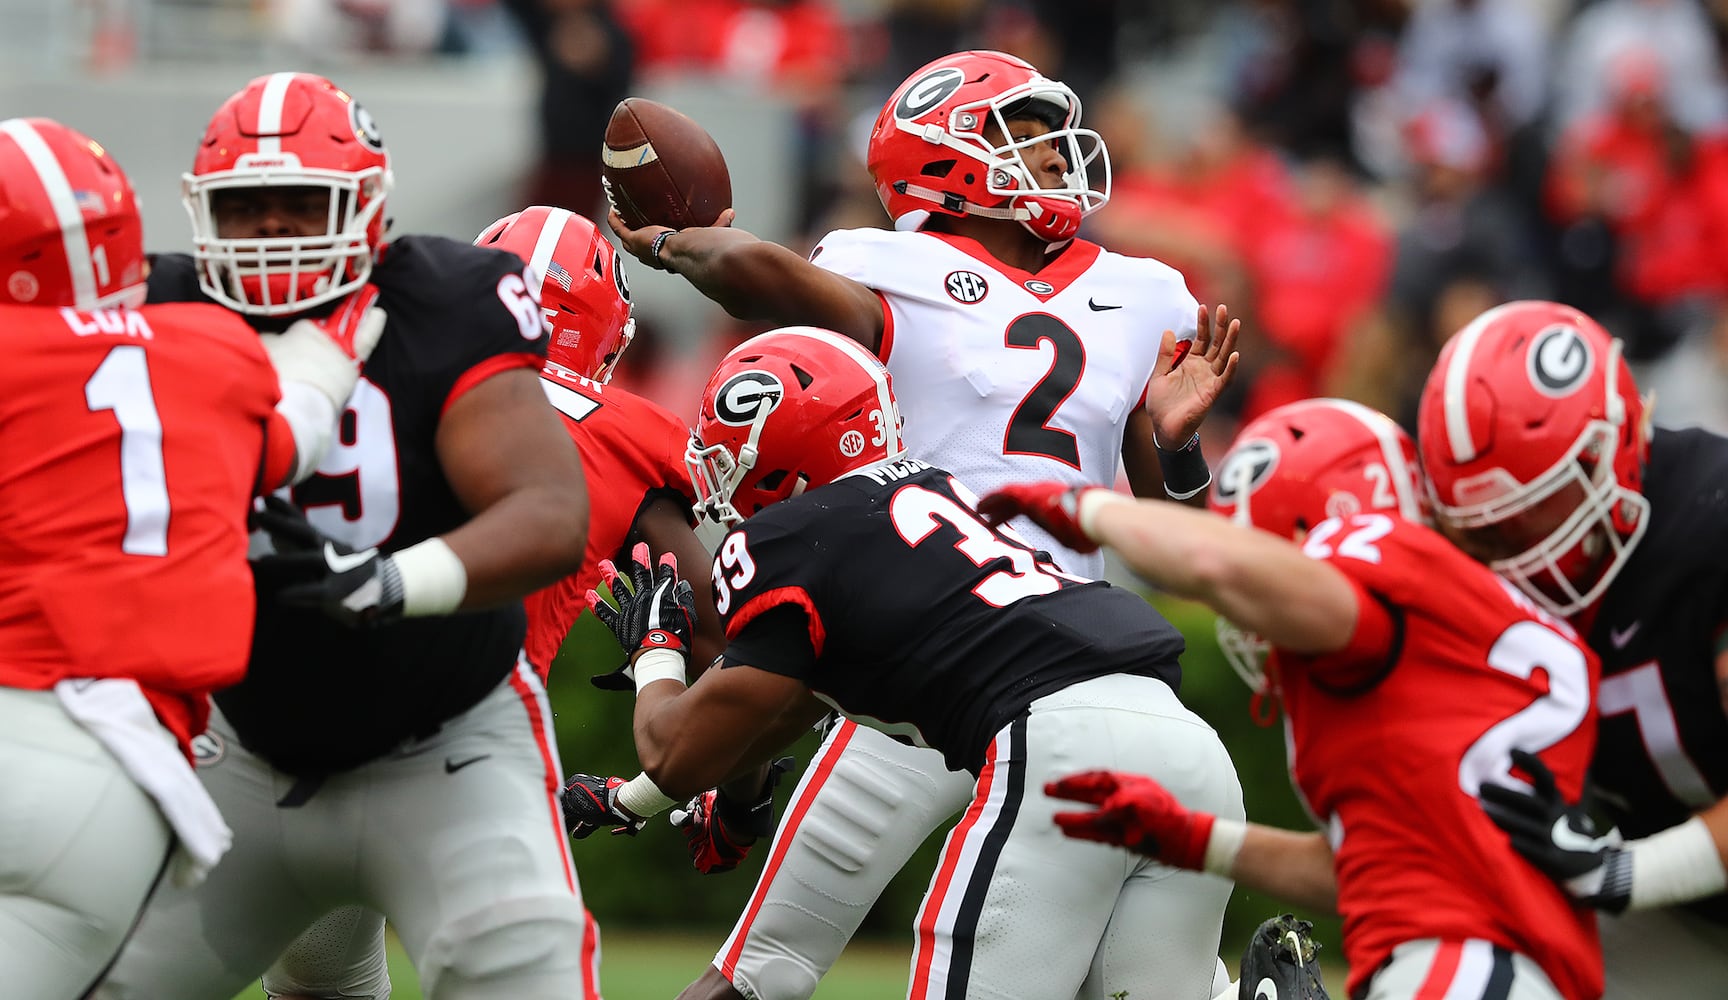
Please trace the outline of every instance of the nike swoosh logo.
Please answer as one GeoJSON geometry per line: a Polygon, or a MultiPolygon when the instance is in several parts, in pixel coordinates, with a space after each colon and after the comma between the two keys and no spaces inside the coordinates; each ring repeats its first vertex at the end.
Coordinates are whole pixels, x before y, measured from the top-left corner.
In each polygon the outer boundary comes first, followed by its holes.
{"type": "Polygon", "coordinates": [[[465,760],[457,761],[446,758],[444,768],[447,774],[453,774],[464,768],[489,758],[491,754],[483,754],[465,760]]]}
{"type": "Polygon", "coordinates": [[[1551,841],[1562,850],[1590,853],[1600,850],[1606,846],[1603,838],[1593,838],[1578,833],[1569,826],[1564,816],[1556,820],[1551,830],[1551,841]]]}
{"type": "Polygon", "coordinates": [[[1609,637],[1614,648],[1620,649],[1626,646],[1638,631],[1641,625],[1641,621],[1636,621],[1623,629],[1610,629],[1609,637]]]}
{"type": "Polygon", "coordinates": [[[1278,991],[1275,983],[1270,978],[1263,978],[1255,988],[1254,1000],[1278,1000],[1278,991]]]}
{"type": "Polygon", "coordinates": [[[1088,307],[1093,311],[1105,311],[1123,308],[1123,305],[1104,305],[1098,304],[1093,298],[1088,298],[1088,307]]]}
{"type": "Polygon", "coordinates": [[[328,567],[335,573],[343,573],[361,566],[373,558],[373,550],[365,550],[344,555],[340,553],[335,549],[333,544],[327,542],[325,546],[325,555],[328,567]]]}

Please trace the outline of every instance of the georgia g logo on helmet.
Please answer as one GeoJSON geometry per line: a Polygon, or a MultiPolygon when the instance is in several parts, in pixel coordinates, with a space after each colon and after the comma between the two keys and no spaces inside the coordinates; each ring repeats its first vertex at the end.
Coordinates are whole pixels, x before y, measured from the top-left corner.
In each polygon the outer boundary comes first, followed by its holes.
{"type": "Polygon", "coordinates": [[[939,105],[961,87],[965,79],[964,71],[957,67],[946,67],[932,72],[910,84],[896,103],[894,111],[896,117],[905,120],[915,119],[939,105]]]}
{"type": "Polygon", "coordinates": [[[1227,454],[1214,481],[1215,496],[1223,503],[1240,504],[1244,496],[1252,493],[1269,478],[1278,463],[1279,452],[1275,443],[1265,440],[1252,440],[1240,444],[1227,454]]]}
{"type": "Polygon", "coordinates": [[[750,370],[738,374],[727,380],[715,394],[714,403],[716,417],[722,423],[733,426],[748,426],[777,407],[785,394],[784,386],[774,374],[760,370],[750,370]]]}
{"type": "Polygon", "coordinates": [[[1593,368],[1593,354],[1589,344],[1578,330],[1571,325],[1553,325],[1538,333],[1532,342],[1527,357],[1528,375],[1533,386],[1541,393],[1552,398],[1561,398],[1571,394],[1587,380],[1593,368]]]}

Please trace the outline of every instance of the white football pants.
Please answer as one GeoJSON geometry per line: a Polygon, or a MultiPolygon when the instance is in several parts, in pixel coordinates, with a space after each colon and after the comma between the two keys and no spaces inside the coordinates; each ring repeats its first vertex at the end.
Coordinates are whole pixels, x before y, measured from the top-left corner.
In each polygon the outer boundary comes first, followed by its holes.
{"type": "Polygon", "coordinates": [[[1432,998],[1447,1000],[1561,1000],[1561,995],[1540,967],[1526,956],[1478,939],[1458,940],[1423,939],[1404,942],[1395,948],[1390,959],[1373,975],[1361,1000],[1414,1000],[1432,998]]]}
{"type": "MultiPolygon", "coordinates": [[[[54,692],[0,687],[0,912],[0,994],[46,1000],[70,1000],[84,996],[116,956],[165,866],[174,843],[173,833],[152,798],[136,784],[101,743],[66,713],[54,692]]],[[[162,739],[173,742],[165,728],[162,739]]]]}
{"type": "Polygon", "coordinates": [[[256,978],[303,930],[337,906],[359,903],[388,915],[415,964],[428,1000],[571,1000],[599,995],[590,970],[597,966],[558,804],[561,776],[544,689],[525,660],[495,691],[432,735],[357,768],[311,783],[277,771],[243,748],[218,714],[209,730],[222,746],[220,757],[198,771],[235,833],[234,846],[204,884],[190,891],[160,888],[97,997],[106,1000],[226,1000],[256,978]]]}
{"type": "Polygon", "coordinates": [[[1044,797],[1043,782],[1092,767],[1152,774],[1189,807],[1241,819],[1242,796],[1232,763],[1213,730],[1181,704],[1167,684],[1150,678],[1111,674],[1036,701],[1027,716],[999,733],[981,777],[949,771],[936,751],[912,748],[849,721],[836,726],[789,801],[756,890],[714,964],[741,993],[757,1000],[807,1000],[885,886],[927,835],[961,807],[972,804],[949,836],[919,915],[909,994],[918,1000],[945,996],[1103,998],[1117,992],[1203,1000],[1213,997],[1221,921],[1232,884],[1222,879],[1171,869],[1120,849],[1067,839],[1050,817],[1070,805],[1044,797]]]}

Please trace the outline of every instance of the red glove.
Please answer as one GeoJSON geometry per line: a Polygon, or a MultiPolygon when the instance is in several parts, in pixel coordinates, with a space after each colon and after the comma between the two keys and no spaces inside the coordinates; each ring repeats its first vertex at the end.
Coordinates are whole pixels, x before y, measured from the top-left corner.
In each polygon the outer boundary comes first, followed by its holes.
{"type": "Polygon", "coordinates": [[[731,871],[746,858],[756,838],[752,837],[746,842],[740,844],[716,814],[715,803],[718,791],[710,790],[694,797],[680,809],[674,809],[670,817],[672,824],[684,831],[688,852],[695,867],[703,874],[715,874],[731,871]]]}
{"type": "Polygon", "coordinates": [[[1049,533],[1060,543],[1076,552],[1089,553],[1099,549],[1099,544],[1087,536],[1079,524],[1079,498],[1082,492],[1096,487],[1073,487],[1064,482],[1046,482],[1009,484],[983,498],[978,505],[978,511],[987,524],[998,526],[1015,517],[1026,516],[1049,533]]]}
{"type": "Polygon", "coordinates": [[[1076,774],[1045,785],[1047,796],[1098,805],[1097,811],[1056,813],[1053,820],[1070,837],[1122,846],[1174,867],[1203,871],[1205,855],[1215,820],[1211,814],[1190,811],[1152,778],[1121,772],[1099,770],[1076,774]]]}
{"type": "Polygon", "coordinates": [[[347,296],[332,312],[324,316],[304,320],[317,328],[351,359],[365,363],[381,335],[385,321],[384,313],[370,313],[380,295],[379,288],[369,283],[347,296]]]}

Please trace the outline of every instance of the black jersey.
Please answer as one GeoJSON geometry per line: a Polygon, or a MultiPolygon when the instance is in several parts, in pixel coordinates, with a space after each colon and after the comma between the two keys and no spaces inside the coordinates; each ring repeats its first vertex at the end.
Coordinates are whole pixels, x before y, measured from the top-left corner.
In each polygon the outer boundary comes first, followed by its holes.
{"type": "Polygon", "coordinates": [[[1717,646],[1728,618],[1728,440],[1698,429],[1655,431],[1643,487],[1651,506],[1649,530],[1602,600],[1587,640],[1602,660],[1600,736],[1593,775],[1627,836],[1644,836],[1676,824],[1728,792],[1728,724],[1714,666],[1717,646]]]}
{"type": "Polygon", "coordinates": [[[980,522],[970,494],[947,473],[918,461],[904,460],[873,467],[763,510],[725,537],[712,569],[716,597],[729,640],[724,666],[747,665],[801,679],[823,700],[851,718],[942,751],[949,767],[978,771],[991,739],[1034,700],[1083,680],[1115,673],[1148,674],[1178,687],[1183,637],[1138,595],[1102,583],[1064,575],[1025,544],[980,522]]]}
{"type": "MultiPolygon", "coordinates": [[[[512,254],[437,237],[406,236],[391,243],[371,274],[389,321],[346,407],[339,430],[316,474],[292,489],[292,499],[318,528],[351,546],[396,551],[455,528],[469,519],[443,474],[435,446],[436,431],[447,403],[491,374],[514,367],[538,368],[547,350],[534,282],[524,282],[522,262],[512,254]]],[[[295,773],[319,773],[350,768],[379,756],[408,738],[425,735],[480,700],[512,670],[526,630],[521,602],[488,611],[406,620],[389,626],[356,631],[314,610],[281,608],[261,586],[249,674],[242,683],[216,695],[216,701],[247,746],[280,769],[295,773]]],[[[202,299],[191,259],[180,254],[156,257],[149,282],[151,302],[202,299]]]]}

